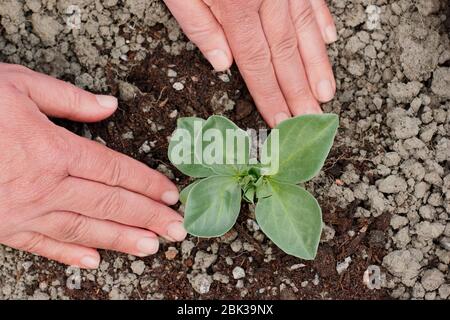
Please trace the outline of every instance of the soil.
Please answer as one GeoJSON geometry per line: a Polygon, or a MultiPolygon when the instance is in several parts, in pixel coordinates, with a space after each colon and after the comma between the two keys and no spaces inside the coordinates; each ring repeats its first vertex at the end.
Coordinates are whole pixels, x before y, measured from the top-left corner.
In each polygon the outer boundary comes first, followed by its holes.
{"type": "MultiPolygon", "coordinates": [[[[448,20],[442,8],[450,8],[443,0],[373,1],[379,10],[379,21],[370,15],[375,11],[363,0],[331,1],[330,6],[338,27],[339,41],[328,48],[336,78],[338,91],[335,99],[322,108],[340,116],[341,126],[332,151],[321,173],[306,185],[322,206],[325,229],[315,261],[304,261],[283,253],[264,236],[255,224],[253,208],[245,203],[236,227],[222,238],[208,240],[190,237],[182,243],[162,242],[159,254],[143,259],[102,250],[102,263],[98,271],[82,271],[81,291],[68,289],[65,284],[70,274],[65,266],[0,246],[0,298],[69,299],[387,299],[448,299],[450,295],[450,225],[450,139],[450,42],[448,38],[448,20]],[[370,290],[363,281],[364,272],[371,266],[381,269],[381,288],[370,290]],[[233,275],[237,267],[244,269],[245,277],[236,280],[233,275]]],[[[56,36],[55,43],[42,44],[49,34],[40,34],[41,42],[33,46],[32,27],[25,22],[17,23],[25,35],[18,40],[8,32],[14,28],[5,18],[0,27],[0,61],[21,63],[94,91],[120,96],[120,108],[110,119],[98,124],[83,124],[54,120],[73,132],[101,142],[166,174],[181,188],[191,182],[173,167],[167,159],[168,138],[175,128],[178,117],[195,115],[204,118],[217,113],[225,114],[242,128],[266,128],[235,66],[227,73],[215,73],[204,58],[181,33],[177,25],[158,0],[148,1],[141,10],[132,6],[130,1],[102,0],[113,22],[107,35],[90,34],[88,29],[56,36]],[[26,60],[29,50],[43,59],[26,60]],[[89,56],[94,50],[85,50],[91,44],[99,55],[89,56]],[[138,41],[137,35],[142,35],[146,41],[138,41]],[[60,51],[65,42],[69,49],[60,51]],[[51,52],[59,58],[48,58],[51,52]]],[[[93,23],[98,8],[79,0],[80,5],[89,13],[82,23],[93,23]]],[[[42,11],[60,21],[57,9],[42,0],[42,11]]],[[[25,8],[26,15],[31,15],[30,1],[7,0],[25,8]]],[[[0,5],[0,16],[12,15],[0,5]]]]}
{"type": "MultiPolygon", "coordinates": [[[[178,117],[195,116],[206,118],[214,113],[211,106],[204,101],[210,101],[216,92],[226,92],[231,99],[236,101],[238,108],[224,114],[242,128],[268,128],[257,111],[242,79],[234,66],[231,73],[235,75],[229,83],[221,82],[202,56],[196,50],[181,56],[173,56],[158,48],[153,54],[140,65],[132,69],[126,81],[136,86],[143,93],[130,101],[121,101],[119,110],[113,117],[102,123],[87,125],[93,135],[102,137],[109,147],[142,161],[156,170],[161,163],[171,169],[180,188],[189,184],[190,180],[171,165],[167,158],[168,142],[167,138],[176,129],[176,119],[169,118],[167,110],[178,110],[178,117]],[[180,93],[168,89],[172,86],[164,71],[169,65],[176,65],[178,75],[189,75],[178,79],[186,79],[185,89],[180,93]],[[139,151],[140,146],[148,139],[156,142],[150,154],[142,155],[139,151]],[[157,135],[153,135],[148,119],[164,128],[157,135]],[[122,133],[131,130],[135,139],[125,142],[122,133]],[[244,115],[240,114],[240,105],[248,105],[248,110],[244,115]],[[115,123],[112,129],[109,123],[115,123]]],[[[225,261],[225,257],[233,257],[234,265],[241,266],[246,270],[253,270],[252,275],[253,283],[246,284],[245,288],[248,292],[244,297],[250,299],[376,299],[389,297],[385,290],[371,291],[362,282],[363,274],[369,265],[379,264],[385,252],[378,244],[371,244],[368,240],[368,231],[352,238],[346,233],[350,230],[370,226],[369,230],[386,230],[387,224],[378,226],[380,219],[363,219],[357,222],[352,218],[353,212],[323,208],[324,222],[336,228],[335,238],[319,248],[317,259],[313,262],[301,261],[306,266],[291,272],[290,267],[300,263],[297,258],[287,255],[273,246],[272,262],[264,262],[266,256],[250,231],[245,227],[246,221],[251,215],[247,205],[243,205],[238,224],[235,228],[239,233],[239,237],[258,248],[254,252],[235,253],[229,248],[223,247],[219,249],[217,261],[207,272],[212,275],[216,273],[229,274],[232,269],[225,261]],[[362,250],[367,252],[369,258],[354,260],[346,275],[338,275],[335,267],[337,262],[344,258],[362,250]],[[270,287],[278,287],[283,283],[283,279],[290,279],[291,283],[288,288],[274,295],[270,287]],[[302,282],[314,279],[317,273],[320,278],[319,284],[302,287],[302,282]],[[270,285],[263,293],[259,292],[262,283],[270,285]]],[[[147,265],[152,265],[153,259],[160,259],[161,265],[157,268],[152,269],[152,274],[158,275],[159,292],[169,299],[181,299],[198,298],[199,294],[193,291],[186,276],[193,263],[192,258],[183,261],[168,261],[164,258],[165,252],[171,244],[164,245],[157,256],[144,259],[147,265]],[[178,279],[176,288],[172,287],[173,279],[178,279]]],[[[242,290],[215,282],[209,292],[200,297],[204,298],[240,299],[242,290]]],[[[342,175],[343,166],[352,162],[337,160],[345,151],[335,150],[325,166],[331,178],[342,175]]],[[[193,257],[198,250],[206,251],[215,240],[195,239],[196,246],[192,253],[193,257]]],[[[96,286],[90,286],[81,291],[74,291],[75,295],[67,294],[74,298],[91,298],[96,286]]],[[[82,133],[83,126],[73,123],[61,123],[75,132],[82,133]]],[[[110,84],[112,94],[119,94],[116,82],[112,78],[110,84]]],[[[140,298],[136,292],[134,298],[140,298]]]]}

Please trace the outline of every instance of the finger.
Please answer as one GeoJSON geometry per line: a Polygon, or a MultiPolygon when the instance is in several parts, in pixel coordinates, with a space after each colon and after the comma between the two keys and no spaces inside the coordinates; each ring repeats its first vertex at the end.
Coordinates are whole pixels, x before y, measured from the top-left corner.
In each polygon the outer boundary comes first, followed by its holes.
{"type": "Polygon", "coordinates": [[[100,256],[96,250],[78,245],[61,242],[50,238],[38,233],[30,232],[24,232],[15,235],[7,240],[4,244],[16,249],[25,251],[57,261],[61,263],[87,269],[94,269],[98,268],[100,261],[100,256]]]}
{"type": "Polygon", "coordinates": [[[327,5],[325,0],[309,0],[313,9],[317,22],[322,34],[324,40],[328,45],[336,41],[337,41],[337,33],[335,24],[333,18],[327,5]]]}
{"type": "Polygon", "coordinates": [[[43,74],[38,73],[24,67],[16,67],[11,73],[10,79],[19,90],[31,98],[38,106],[41,111],[49,116],[68,119],[76,121],[91,122],[99,121],[108,117],[117,109],[118,103],[116,97],[101,95],[95,95],[79,88],[71,84],[43,74]]]}
{"type": "Polygon", "coordinates": [[[324,43],[318,26],[315,17],[313,10],[309,1],[304,1],[290,0],[291,15],[297,34],[300,52],[306,71],[311,88],[316,98],[321,102],[329,102],[334,96],[336,87],[332,69],[329,60],[326,48],[324,43]]]}
{"type": "Polygon", "coordinates": [[[125,225],[146,229],[154,232],[170,240],[181,241],[186,237],[186,232],[182,223],[182,217],[176,212],[170,208],[162,204],[144,196],[118,187],[112,187],[99,183],[72,177],[68,177],[62,182],[55,198],[61,199],[49,209],[52,211],[68,211],[88,216],[96,219],[113,221],[125,225]]]}
{"type": "Polygon", "coordinates": [[[230,50],[224,33],[221,26],[205,3],[201,0],[191,0],[187,1],[171,0],[164,0],[167,6],[179,23],[183,30],[190,40],[196,44],[204,55],[213,66],[216,71],[224,71],[230,68],[233,61],[232,55],[230,50]]]}
{"type": "Polygon", "coordinates": [[[72,243],[88,247],[111,250],[139,256],[146,256],[158,252],[159,242],[157,236],[152,232],[146,230],[119,224],[114,222],[95,219],[71,212],[53,212],[39,218],[34,225],[38,226],[33,230],[56,240],[67,243],[72,243]]]}
{"type": "Polygon", "coordinates": [[[67,133],[68,144],[72,146],[72,158],[69,159],[68,168],[69,175],[103,183],[107,185],[121,187],[141,194],[170,205],[177,203],[179,196],[178,188],[165,176],[161,173],[151,169],[144,164],[120,153],[114,151],[96,142],[67,133]]]}
{"type": "Polygon", "coordinates": [[[236,62],[261,114],[267,123],[272,127],[291,116],[287,103],[279,86],[271,59],[271,53],[265,37],[258,12],[258,7],[253,8],[250,6],[244,10],[236,3],[231,1],[220,1],[221,20],[236,62]]]}
{"type": "Polygon", "coordinates": [[[284,0],[272,0],[263,2],[260,12],[260,15],[265,34],[271,50],[272,60],[279,84],[289,107],[291,111],[294,115],[322,113],[319,104],[311,92],[305,70],[300,55],[297,42],[296,32],[291,20],[285,18],[290,16],[289,3],[284,0]]]}

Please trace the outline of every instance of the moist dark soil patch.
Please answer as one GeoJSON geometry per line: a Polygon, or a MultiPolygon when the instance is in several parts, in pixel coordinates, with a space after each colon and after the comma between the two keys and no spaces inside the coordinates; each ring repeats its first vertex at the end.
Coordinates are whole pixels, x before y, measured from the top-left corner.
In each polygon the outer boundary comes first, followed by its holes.
{"type": "MultiPolygon", "coordinates": [[[[247,205],[243,205],[242,213],[235,228],[242,240],[254,244],[255,251],[234,253],[228,245],[220,245],[216,262],[207,272],[211,274],[218,272],[230,276],[230,284],[224,284],[214,281],[209,292],[204,295],[196,294],[186,276],[191,271],[196,250],[205,250],[214,240],[192,238],[197,245],[189,259],[182,261],[179,255],[173,260],[166,260],[164,253],[170,245],[179,248],[180,244],[162,244],[158,255],[144,259],[147,266],[151,266],[154,259],[158,259],[160,265],[151,269],[150,274],[158,279],[159,292],[169,299],[241,299],[241,289],[236,288],[236,282],[231,275],[233,268],[239,264],[248,272],[243,284],[248,293],[245,298],[258,299],[388,299],[387,290],[369,290],[362,281],[364,272],[371,264],[379,265],[386,251],[379,240],[387,237],[386,231],[389,225],[389,217],[382,216],[376,219],[355,219],[353,215],[358,203],[351,204],[345,209],[334,208],[334,200],[322,196],[323,217],[326,224],[334,227],[336,231],[334,239],[320,246],[316,260],[309,263],[285,254],[273,245],[272,255],[274,259],[268,262],[257,241],[244,225],[250,213],[247,205]],[[336,264],[349,256],[353,259],[349,268],[339,276],[336,271],[336,264]],[[285,283],[285,279],[290,279],[291,285],[274,296],[271,289],[285,283]],[[307,265],[291,271],[290,266],[301,263],[307,265]],[[232,257],[234,261],[233,267],[226,264],[226,257],[232,257]],[[348,230],[361,230],[351,237],[348,230]],[[311,284],[317,273],[319,284],[311,284]],[[301,286],[305,280],[310,281],[306,287],[301,286]]],[[[196,116],[206,118],[214,113],[210,102],[213,95],[219,91],[227,93],[236,103],[234,110],[224,114],[243,128],[267,128],[254,105],[242,79],[238,75],[237,68],[233,67],[229,83],[220,80],[198,51],[184,51],[182,56],[173,56],[159,48],[141,64],[133,69],[126,80],[139,88],[143,92],[132,101],[120,101],[120,108],[111,118],[101,123],[87,125],[94,138],[101,137],[109,147],[145,163],[154,170],[163,163],[175,174],[175,183],[181,188],[189,183],[189,179],[174,168],[167,159],[168,138],[175,128],[177,117],[196,116]],[[166,72],[170,66],[178,73],[177,81],[184,81],[184,90],[175,91],[166,72]],[[148,154],[138,152],[144,141],[153,141],[154,145],[148,154]],[[133,131],[133,139],[123,139],[122,134],[133,131]],[[177,109],[178,115],[171,118],[168,114],[177,109]],[[155,133],[155,124],[159,129],[155,133]]],[[[332,179],[337,179],[347,164],[351,163],[362,170],[367,169],[348,154],[344,147],[335,146],[323,170],[332,179]]],[[[99,299],[105,298],[103,291],[92,282],[85,282],[83,290],[65,291],[71,298],[99,299]]],[[[67,127],[80,135],[83,130],[83,124],[63,123],[67,127]]],[[[118,95],[118,88],[111,73],[111,94],[118,95]]],[[[138,299],[145,295],[145,288],[140,288],[141,292],[134,292],[130,297],[138,299]]],[[[102,251],[102,258],[113,264],[115,257],[102,251]]]]}

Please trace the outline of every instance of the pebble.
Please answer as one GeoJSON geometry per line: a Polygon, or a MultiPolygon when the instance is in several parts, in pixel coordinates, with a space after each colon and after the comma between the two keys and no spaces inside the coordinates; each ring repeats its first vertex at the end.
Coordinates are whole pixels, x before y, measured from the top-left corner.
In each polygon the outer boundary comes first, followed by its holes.
{"type": "Polygon", "coordinates": [[[242,267],[237,266],[237,267],[234,268],[232,272],[234,280],[235,279],[241,279],[245,277],[246,276],[245,271],[242,267]]]}
{"type": "Polygon", "coordinates": [[[142,275],[144,273],[145,267],[146,267],[144,262],[142,260],[138,260],[133,262],[132,261],[131,268],[132,272],[138,275],[142,275]]]}
{"type": "Polygon", "coordinates": [[[176,82],[173,84],[173,88],[177,91],[180,91],[184,89],[184,84],[180,82],[176,82]]]}

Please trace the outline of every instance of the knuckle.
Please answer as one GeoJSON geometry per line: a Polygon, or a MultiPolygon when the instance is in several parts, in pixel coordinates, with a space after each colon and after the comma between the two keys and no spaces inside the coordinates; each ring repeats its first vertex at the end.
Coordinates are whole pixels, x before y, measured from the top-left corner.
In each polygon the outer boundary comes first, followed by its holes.
{"type": "Polygon", "coordinates": [[[303,9],[298,11],[293,17],[293,21],[294,25],[297,29],[302,29],[310,25],[315,22],[315,15],[311,5],[306,5],[303,9]]]}
{"type": "Polygon", "coordinates": [[[161,219],[160,218],[161,214],[159,211],[155,210],[149,210],[145,218],[145,228],[151,230],[152,230],[157,226],[161,227],[160,226],[161,219]]]}
{"type": "Polygon", "coordinates": [[[311,91],[309,87],[304,85],[296,85],[292,86],[289,86],[289,88],[286,88],[286,95],[290,97],[300,98],[303,100],[310,100],[312,99],[312,95],[311,91]]]}
{"type": "Polygon", "coordinates": [[[74,243],[79,242],[84,239],[88,231],[88,220],[86,217],[79,215],[74,215],[66,224],[61,227],[60,232],[62,238],[65,242],[74,243]]]}
{"type": "Polygon", "coordinates": [[[271,54],[267,50],[254,48],[254,49],[249,48],[244,54],[238,55],[237,60],[241,67],[243,73],[253,77],[259,76],[263,76],[265,72],[271,68],[271,54]]]}
{"type": "Polygon", "coordinates": [[[99,205],[99,209],[103,212],[103,218],[107,220],[114,220],[117,216],[118,213],[122,212],[125,206],[124,199],[122,192],[120,188],[114,188],[112,192],[111,192],[105,197],[101,201],[99,205]]]}
{"type": "Polygon", "coordinates": [[[217,22],[211,19],[193,19],[193,23],[185,27],[187,35],[188,33],[192,39],[192,41],[198,43],[210,39],[211,34],[216,34],[221,32],[221,29],[217,22]]]}
{"type": "Polygon", "coordinates": [[[40,234],[35,234],[37,235],[33,235],[31,238],[24,240],[26,241],[21,241],[17,243],[17,247],[22,250],[33,253],[38,252],[41,245],[44,240],[44,236],[40,234]]]}
{"type": "Polygon", "coordinates": [[[163,181],[162,178],[160,178],[158,174],[153,174],[146,179],[146,184],[145,188],[146,194],[152,194],[152,193],[163,185],[163,181]]]}
{"type": "Polygon", "coordinates": [[[327,55],[325,54],[318,54],[313,56],[308,59],[308,66],[315,68],[322,68],[326,67],[327,69],[331,69],[331,67],[329,65],[329,60],[327,55]]]}
{"type": "Polygon", "coordinates": [[[119,156],[112,156],[109,162],[108,169],[109,167],[108,174],[108,179],[109,183],[113,186],[119,186],[123,176],[123,167],[121,162],[119,156]]]}
{"type": "Polygon", "coordinates": [[[292,59],[298,52],[297,44],[297,40],[295,36],[288,35],[284,35],[281,39],[271,46],[272,55],[276,58],[280,59],[284,61],[292,59]]]}
{"type": "Polygon", "coordinates": [[[66,94],[67,92],[68,97],[66,101],[68,101],[68,107],[66,111],[66,116],[70,118],[75,116],[80,108],[82,96],[82,91],[76,87],[72,85],[67,83],[66,94]]]}
{"type": "Polygon", "coordinates": [[[117,232],[116,234],[112,236],[112,239],[109,244],[110,248],[119,251],[124,251],[125,246],[126,248],[127,238],[125,234],[121,232],[117,232]]]}

